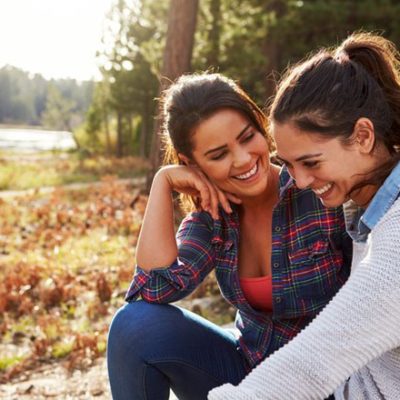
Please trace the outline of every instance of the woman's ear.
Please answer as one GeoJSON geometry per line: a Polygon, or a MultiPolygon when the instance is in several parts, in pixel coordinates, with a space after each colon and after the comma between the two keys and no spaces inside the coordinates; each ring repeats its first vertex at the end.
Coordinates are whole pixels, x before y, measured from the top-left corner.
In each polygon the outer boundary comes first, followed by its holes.
{"type": "Polygon", "coordinates": [[[188,166],[192,163],[190,159],[188,157],[181,153],[178,153],[178,157],[181,162],[185,165],[188,166]]]}
{"type": "Polygon", "coordinates": [[[354,128],[353,135],[355,142],[359,148],[360,152],[366,154],[370,154],[374,148],[375,144],[375,131],[374,126],[371,120],[363,117],[358,119],[356,123],[354,128]]]}

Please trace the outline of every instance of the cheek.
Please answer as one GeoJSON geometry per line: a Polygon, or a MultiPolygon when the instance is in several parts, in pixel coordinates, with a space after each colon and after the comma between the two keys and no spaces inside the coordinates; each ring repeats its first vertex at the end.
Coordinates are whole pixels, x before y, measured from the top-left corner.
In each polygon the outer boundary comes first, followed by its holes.
{"type": "Polygon", "coordinates": [[[229,173],[230,169],[229,168],[228,163],[222,161],[212,166],[208,166],[203,168],[203,172],[207,175],[210,180],[215,182],[217,183],[221,181],[225,180],[229,177],[229,173]]]}
{"type": "Polygon", "coordinates": [[[264,137],[260,135],[257,141],[255,141],[255,149],[261,154],[269,155],[269,150],[268,145],[264,137]]]}

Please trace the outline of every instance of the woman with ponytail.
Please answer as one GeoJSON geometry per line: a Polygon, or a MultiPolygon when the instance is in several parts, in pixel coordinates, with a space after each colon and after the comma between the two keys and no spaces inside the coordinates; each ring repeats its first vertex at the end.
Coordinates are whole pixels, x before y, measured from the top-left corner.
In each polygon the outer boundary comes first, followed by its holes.
{"type": "Polygon", "coordinates": [[[277,153],[300,189],[311,188],[325,206],[335,207],[345,204],[346,227],[353,240],[353,258],[351,274],[347,282],[313,321],[288,344],[261,363],[236,387],[226,384],[209,392],[209,400],[245,400],[250,399],[319,400],[334,392],[335,399],[364,400],[400,400],[400,141],[400,95],[399,54],[394,45],[382,37],[366,33],[358,33],[349,37],[336,49],[322,51],[291,69],[282,80],[270,109],[271,129],[276,141],[277,153]]]}

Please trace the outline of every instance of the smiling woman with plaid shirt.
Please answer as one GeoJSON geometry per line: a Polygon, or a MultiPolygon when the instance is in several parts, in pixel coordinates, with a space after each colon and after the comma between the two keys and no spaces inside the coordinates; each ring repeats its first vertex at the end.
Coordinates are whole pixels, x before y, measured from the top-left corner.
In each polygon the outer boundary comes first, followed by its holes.
{"type": "Polygon", "coordinates": [[[118,311],[111,325],[108,346],[108,366],[113,399],[168,399],[171,387],[180,399],[205,399],[209,390],[224,383],[237,384],[255,366],[290,340],[313,319],[345,282],[349,274],[350,256],[350,240],[345,231],[342,208],[324,208],[311,189],[299,190],[285,169],[270,163],[269,154],[274,145],[267,133],[265,117],[252,100],[232,81],[218,74],[182,76],[164,95],[164,129],[175,164],[163,167],[154,179],[137,248],[137,270],[126,297],[128,303],[118,311]],[[214,269],[223,297],[237,309],[237,336],[186,310],[167,304],[185,297],[195,289],[214,269]],[[172,195],[174,191],[190,196],[186,204],[191,208],[175,236],[174,232],[172,195]]]}

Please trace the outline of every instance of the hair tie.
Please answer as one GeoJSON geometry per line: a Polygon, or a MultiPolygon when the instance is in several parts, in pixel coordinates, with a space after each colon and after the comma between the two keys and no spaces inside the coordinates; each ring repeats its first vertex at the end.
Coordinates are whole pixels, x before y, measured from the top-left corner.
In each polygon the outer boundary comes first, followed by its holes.
{"type": "Polygon", "coordinates": [[[340,64],[348,63],[350,60],[350,58],[348,54],[345,50],[341,49],[340,50],[336,51],[336,53],[334,59],[340,64]]]}

